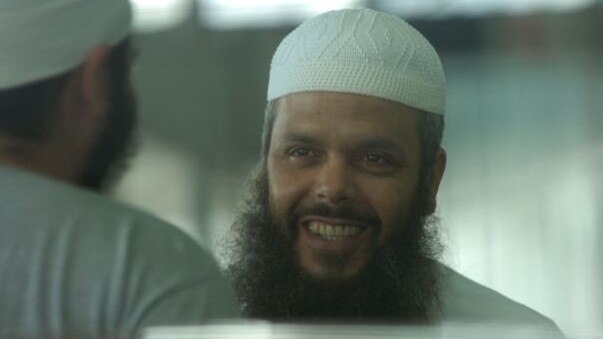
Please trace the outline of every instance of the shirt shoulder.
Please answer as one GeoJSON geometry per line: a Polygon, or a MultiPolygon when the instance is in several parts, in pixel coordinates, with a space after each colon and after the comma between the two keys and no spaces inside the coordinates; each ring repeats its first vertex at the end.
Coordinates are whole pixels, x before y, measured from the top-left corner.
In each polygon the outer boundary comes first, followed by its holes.
{"type": "MultiPolygon", "coordinates": [[[[16,264],[0,266],[0,271],[10,273],[11,280],[4,283],[15,287],[12,305],[30,305],[12,308],[22,310],[22,314],[11,319],[32,319],[30,310],[37,309],[36,314],[55,314],[62,319],[55,322],[66,325],[49,332],[83,333],[105,331],[130,335],[139,331],[146,326],[173,324],[196,324],[209,319],[235,317],[239,315],[234,296],[212,255],[177,228],[148,214],[105,197],[61,182],[12,169],[0,168],[0,232],[3,236],[0,243],[16,264]],[[31,299],[30,294],[56,302],[49,303],[31,299]]],[[[49,321],[47,328],[53,329],[54,322],[49,321]]],[[[4,314],[1,306],[0,316],[4,314]]]]}
{"type": "Polygon", "coordinates": [[[444,321],[461,322],[478,322],[522,324],[558,329],[553,321],[532,309],[468,278],[442,264],[439,264],[442,277],[442,287],[441,292],[444,321]]]}
{"type": "Polygon", "coordinates": [[[119,265],[129,265],[123,268],[123,273],[138,274],[145,274],[148,279],[155,270],[186,282],[222,279],[222,276],[212,255],[204,249],[188,235],[176,227],[149,214],[103,195],[55,180],[25,172],[0,168],[0,184],[4,189],[0,196],[1,205],[11,209],[11,217],[2,224],[29,236],[23,229],[29,229],[31,233],[46,237],[58,246],[70,249],[82,261],[86,260],[88,255],[93,256],[96,263],[112,261],[111,273],[116,274],[119,270],[119,265]]]}
{"type": "Polygon", "coordinates": [[[113,252],[121,246],[126,246],[131,250],[146,250],[155,252],[170,248],[174,250],[163,254],[192,254],[202,252],[201,256],[207,256],[191,238],[175,227],[147,213],[98,193],[82,189],[76,186],[42,176],[14,169],[0,167],[0,185],[3,189],[0,193],[0,215],[3,219],[2,227],[25,233],[20,230],[29,230],[39,234],[64,234],[63,238],[68,236],[84,242],[91,241],[108,245],[107,251],[113,252]]]}

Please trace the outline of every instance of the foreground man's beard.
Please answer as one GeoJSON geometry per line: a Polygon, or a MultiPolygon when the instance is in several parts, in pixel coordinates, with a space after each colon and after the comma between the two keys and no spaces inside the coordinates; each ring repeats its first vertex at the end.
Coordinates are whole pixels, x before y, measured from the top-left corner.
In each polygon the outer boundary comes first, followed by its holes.
{"type": "MultiPolygon", "coordinates": [[[[442,249],[435,227],[427,226],[426,218],[417,213],[422,208],[413,208],[413,215],[406,223],[401,222],[398,232],[387,243],[376,250],[372,258],[357,276],[347,282],[331,282],[317,281],[302,271],[295,257],[293,239],[287,239],[278,230],[280,226],[275,224],[269,213],[267,173],[264,166],[256,178],[253,195],[233,226],[233,232],[225,248],[229,263],[228,274],[243,306],[244,314],[249,317],[282,321],[329,320],[344,320],[353,318],[368,321],[376,321],[416,323],[430,323],[439,313],[439,283],[437,266],[435,259],[442,249]]],[[[421,189],[415,205],[425,200],[426,189],[421,189]]],[[[427,188],[426,182],[420,186],[427,188]]]]}

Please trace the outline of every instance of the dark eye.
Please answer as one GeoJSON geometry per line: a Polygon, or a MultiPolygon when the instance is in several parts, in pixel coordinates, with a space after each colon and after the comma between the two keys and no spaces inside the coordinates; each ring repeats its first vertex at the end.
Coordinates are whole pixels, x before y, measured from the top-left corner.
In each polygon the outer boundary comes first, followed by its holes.
{"type": "Polygon", "coordinates": [[[290,157],[305,157],[310,156],[312,155],[312,151],[308,149],[304,148],[297,148],[290,151],[289,154],[290,157]]]}
{"type": "Polygon", "coordinates": [[[392,163],[386,157],[378,154],[372,153],[370,153],[365,155],[363,160],[367,163],[373,165],[383,166],[385,165],[389,165],[392,163]]]}

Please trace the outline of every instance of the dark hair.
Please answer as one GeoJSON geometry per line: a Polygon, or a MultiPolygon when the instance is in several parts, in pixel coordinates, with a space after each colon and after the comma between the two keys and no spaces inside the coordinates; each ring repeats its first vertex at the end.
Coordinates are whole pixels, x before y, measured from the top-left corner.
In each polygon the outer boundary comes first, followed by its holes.
{"type": "MultiPolygon", "coordinates": [[[[75,69],[38,81],[14,88],[0,90],[0,133],[15,138],[36,141],[42,140],[47,134],[49,125],[54,119],[57,112],[60,96],[68,79],[73,73],[75,69]]],[[[128,65],[129,39],[126,39],[111,49],[107,66],[111,79],[120,78],[116,73],[123,72],[128,68],[123,66],[128,65]]]]}
{"type": "MultiPolygon", "coordinates": [[[[442,115],[422,111],[419,115],[418,125],[421,145],[421,150],[422,168],[426,169],[434,164],[437,153],[440,149],[443,135],[444,125],[444,120],[442,115]]],[[[266,109],[262,139],[261,161],[265,161],[268,154],[274,121],[277,110],[277,100],[273,100],[268,102],[266,109]]]]}

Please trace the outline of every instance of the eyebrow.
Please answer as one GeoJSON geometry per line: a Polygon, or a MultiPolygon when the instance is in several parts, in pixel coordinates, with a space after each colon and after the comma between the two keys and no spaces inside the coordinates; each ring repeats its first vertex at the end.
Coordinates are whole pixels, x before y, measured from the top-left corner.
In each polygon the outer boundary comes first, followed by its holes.
{"type": "Polygon", "coordinates": [[[318,142],[316,139],[304,134],[298,133],[293,133],[291,134],[286,136],[285,139],[286,142],[292,142],[308,144],[317,144],[318,142]]]}
{"type": "MultiPolygon", "coordinates": [[[[378,137],[368,138],[357,143],[352,142],[348,144],[355,148],[360,149],[371,149],[387,151],[394,152],[401,152],[405,153],[406,149],[393,141],[391,139],[378,137]]],[[[310,136],[300,133],[293,133],[285,137],[285,143],[297,143],[311,145],[316,145],[320,144],[320,141],[310,136]]]]}
{"type": "Polygon", "coordinates": [[[404,150],[399,145],[390,139],[384,138],[372,138],[365,140],[361,141],[357,146],[363,148],[379,149],[388,150],[404,150]]]}

